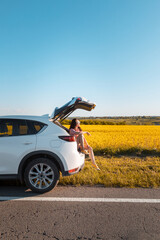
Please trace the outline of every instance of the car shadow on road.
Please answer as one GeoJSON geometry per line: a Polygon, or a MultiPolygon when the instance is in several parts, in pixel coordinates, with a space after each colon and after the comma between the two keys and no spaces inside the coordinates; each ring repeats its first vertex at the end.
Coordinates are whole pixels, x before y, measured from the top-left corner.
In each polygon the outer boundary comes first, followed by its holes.
{"type": "Polygon", "coordinates": [[[42,195],[43,194],[37,193],[32,192],[30,189],[28,189],[23,183],[23,185],[21,184],[17,181],[16,180],[12,181],[8,181],[0,180],[0,201],[8,201],[3,197],[11,197],[9,198],[13,197],[15,200],[16,198],[18,199],[22,198],[31,197],[42,195]]]}

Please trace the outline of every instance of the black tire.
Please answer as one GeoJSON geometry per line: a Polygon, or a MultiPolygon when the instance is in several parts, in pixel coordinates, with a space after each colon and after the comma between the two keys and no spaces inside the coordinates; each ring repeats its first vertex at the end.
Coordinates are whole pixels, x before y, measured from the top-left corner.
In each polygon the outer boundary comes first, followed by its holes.
{"type": "Polygon", "coordinates": [[[40,193],[44,193],[49,191],[53,189],[57,184],[59,180],[59,171],[57,167],[51,160],[44,158],[39,158],[32,160],[27,166],[24,173],[24,180],[28,188],[30,188],[33,192],[40,193]],[[47,170],[48,168],[48,172],[47,170]]]}

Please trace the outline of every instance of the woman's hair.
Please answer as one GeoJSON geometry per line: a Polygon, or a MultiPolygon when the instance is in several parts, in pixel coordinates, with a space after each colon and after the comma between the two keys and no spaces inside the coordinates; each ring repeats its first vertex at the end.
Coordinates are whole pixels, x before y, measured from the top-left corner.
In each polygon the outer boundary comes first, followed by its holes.
{"type": "MultiPolygon", "coordinates": [[[[76,125],[77,125],[77,121],[80,121],[76,118],[72,119],[70,127],[70,129],[75,129],[76,125]]],[[[80,131],[82,131],[81,127],[78,127],[80,131]]]]}

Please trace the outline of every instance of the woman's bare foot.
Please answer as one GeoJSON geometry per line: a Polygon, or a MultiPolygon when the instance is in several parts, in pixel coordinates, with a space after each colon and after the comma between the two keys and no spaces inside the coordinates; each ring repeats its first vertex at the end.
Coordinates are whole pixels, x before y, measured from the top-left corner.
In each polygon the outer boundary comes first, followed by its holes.
{"type": "Polygon", "coordinates": [[[83,149],[82,148],[81,152],[87,155],[89,154],[87,150],[83,149]]]}
{"type": "Polygon", "coordinates": [[[92,165],[96,170],[100,171],[100,169],[97,165],[92,163],[92,165]]]}

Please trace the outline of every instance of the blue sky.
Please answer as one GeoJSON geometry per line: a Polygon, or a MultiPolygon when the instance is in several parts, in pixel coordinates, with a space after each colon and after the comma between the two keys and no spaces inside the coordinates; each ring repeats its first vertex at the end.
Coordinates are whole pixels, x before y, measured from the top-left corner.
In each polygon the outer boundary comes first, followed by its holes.
{"type": "Polygon", "coordinates": [[[81,96],[85,97],[91,101],[96,102],[97,106],[95,110],[91,112],[86,112],[79,110],[73,115],[88,116],[121,116],[144,115],[160,115],[160,26],[160,0],[45,0],[0,0],[0,85],[1,89],[0,102],[0,115],[13,114],[35,114],[41,115],[47,113],[51,114],[55,106],[59,107],[68,101],[74,96],[81,96]]]}

